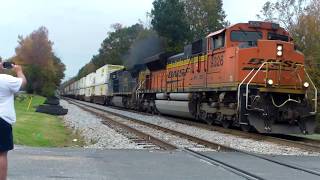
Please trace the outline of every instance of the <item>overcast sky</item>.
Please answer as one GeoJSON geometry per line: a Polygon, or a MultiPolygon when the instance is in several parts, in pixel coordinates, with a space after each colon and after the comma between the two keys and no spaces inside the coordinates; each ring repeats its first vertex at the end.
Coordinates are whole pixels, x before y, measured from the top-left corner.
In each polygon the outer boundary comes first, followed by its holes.
{"type": "MultiPolygon", "coordinates": [[[[0,56],[4,58],[9,58],[15,54],[14,50],[17,45],[17,38],[19,34],[25,36],[42,26],[48,27],[49,33],[49,39],[54,42],[54,51],[62,60],[67,65],[66,76],[67,79],[76,75],[79,69],[91,59],[92,55],[97,54],[98,49],[110,30],[110,25],[116,23],[120,23],[127,26],[134,24],[139,20],[146,21],[146,12],[150,12],[153,0],[0,0],[0,56]]],[[[223,0],[224,5],[223,7],[227,15],[227,20],[232,23],[245,22],[256,19],[256,15],[267,0],[223,0]]]]}

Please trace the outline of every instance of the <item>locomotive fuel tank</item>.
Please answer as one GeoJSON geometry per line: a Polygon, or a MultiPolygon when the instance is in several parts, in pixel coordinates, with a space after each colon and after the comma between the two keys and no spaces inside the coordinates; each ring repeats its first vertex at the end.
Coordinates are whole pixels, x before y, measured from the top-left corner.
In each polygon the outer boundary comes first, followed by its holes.
{"type": "Polygon", "coordinates": [[[176,101],[160,100],[156,100],[155,102],[157,109],[160,113],[170,115],[182,117],[189,118],[194,118],[190,111],[191,107],[191,106],[190,102],[186,101],[176,101]]]}
{"type": "Polygon", "coordinates": [[[186,101],[190,100],[191,98],[191,93],[170,93],[169,96],[171,100],[186,101]]]}
{"type": "Polygon", "coordinates": [[[156,99],[161,100],[167,100],[169,97],[167,93],[157,93],[156,95],[156,99]]]}

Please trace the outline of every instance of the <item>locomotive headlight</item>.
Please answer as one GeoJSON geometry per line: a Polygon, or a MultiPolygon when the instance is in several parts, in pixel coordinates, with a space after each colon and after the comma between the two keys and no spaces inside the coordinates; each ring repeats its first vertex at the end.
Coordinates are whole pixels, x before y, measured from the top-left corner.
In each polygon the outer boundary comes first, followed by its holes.
{"type": "Polygon", "coordinates": [[[277,49],[278,51],[282,51],[283,50],[283,46],[281,45],[277,45],[277,49]]]}
{"type": "Polygon", "coordinates": [[[303,86],[306,88],[308,88],[310,84],[308,82],[304,82],[303,86]]]}
{"type": "Polygon", "coordinates": [[[267,84],[270,86],[272,86],[274,82],[273,81],[272,79],[267,79],[267,84]]]}
{"type": "Polygon", "coordinates": [[[284,55],[283,54],[282,51],[277,51],[277,55],[280,56],[284,55]]]}
{"type": "Polygon", "coordinates": [[[277,45],[277,56],[282,56],[283,54],[283,45],[277,45]]]}

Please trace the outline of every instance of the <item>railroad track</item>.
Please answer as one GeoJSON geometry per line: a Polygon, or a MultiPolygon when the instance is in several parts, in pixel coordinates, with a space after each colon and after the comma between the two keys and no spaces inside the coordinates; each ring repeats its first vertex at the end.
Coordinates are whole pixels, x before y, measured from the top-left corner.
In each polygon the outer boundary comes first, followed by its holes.
{"type": "Polygon", "coordinates": [[[202,145],[194,148],[197,148],[207,147],[214,150],[219,151],[228,151],[233,150],[222,145],[204,140],[199,138],[195,137],[176,131],[166,128],[152,124],[141,121],[119,114],[100,109],[96,107],[74,101],[66,100],[70,103],[77,106],[86,111],[96,115],[104,120],[103,123],[107,125],[109,123],[113,124],[134,133],[142,139],[150,142],[158,146],[162,149],[169,150],[179,149],[179,146],[173,144],[168,142],[149,134],[140,130],[143,129],[150,128],[165,133],[182,138],[186,140],[194,142],[195,145],[202,145]],[[118,119],[112,118],[107,116],[103,113],[107,113],[121,118],[134,123],[136,124],[131,124],[118,119]]]}
{"type": "MultiPolygon", "coordinates": [[[[70,103],[75,105],[106,120],[106,119],[110,120],[112,118],[108,118],[105,113],[120,117],[123,119],[137,123],[147,127],[163,131],[164,133],[168,133],[177,136],[187,139],[196,143],[215,150],[218,151],[229,151],[241,153],[249,156],[255,158],[260,159],[282,166],[299,171],[314,175],[320,178],[320,172],[295,165],[290,164],[279,161],[263,155],[260,155],[237,149],[202,139],[177,131],[163,127],[153,124],[142,121],[120,114],[103,109],[90,105],[87,103],[78,102],[70,99],[65,99],[70,103]]],[[[142,132],[143,135],[139,135],[139,137],[144,137],[141,139],[148,140],[157,145],[163,149],[170,150],[180,149],[187,153],[192,155],[205,161],[216,166],[219,166],[238,175],[247,179],[258,179],[260,180],[265,179],[260,176],[250,172],[234,166],[232,164],[226,163],[212,157],[206,155],[200,152],[197,152],[187,147],[179,148],[178,146],[168,142],[164,140],[159,139],[151,135],[142,132]]],[[[132,130],[135,131],[140,131],[138,130],[132,130]]]]}

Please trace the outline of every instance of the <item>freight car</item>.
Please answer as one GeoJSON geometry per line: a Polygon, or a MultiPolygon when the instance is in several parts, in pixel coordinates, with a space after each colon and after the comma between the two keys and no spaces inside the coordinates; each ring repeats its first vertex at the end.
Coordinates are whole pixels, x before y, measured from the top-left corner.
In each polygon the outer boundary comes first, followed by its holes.
{"type": "Polygon", "coordinates": [[[110,77],[110,74],[115,71],[123,69],[124,67],[120,65],[106,65],[96,70],[95,77],[94,89],[93,102],[98,104],[102,104],[102,105],[106,104],[107,96],[109,85],[108,85],[110,77]]]}
{"type": "Polygon", "coordinates": [[[85,89],[86,77],[82,77],[78,82],[79,82],[79,86],[78,87],[79,91],[79,95],[75,97],[77,98],[75,99],[84,100],[85,94],[85,89]]]}
{"type": "Polygon", "coordinates": [[[294,133],[313,134],[315,127],[315,116],[317,112],[317,89],[304,68],[304,55],[297,50],[289,34],[277,24],[267,22],[251,21],[247,23],[239,23],[209,34],[208,36],[185,47],[184,52],[175,55],[163,53],[144,59],[144,63],[132,69],[117,71],[111,74],[107,96],[107,104],[140,110],[196,119],[196,120],[219,124],[226,128],[233,126],[239,127],[245,131],[253,130],[262,133],[290,134],[294,133]]]}
{"type": "Polygon", "coordinates": [[[80,100],[97,103],[98,104],[105,104],[108,90],[108,86],[110,75],[110,73],[124,68],[120,65],[111,65],[107,64],[96,70],[96,71],[89,74],[84,77],[80,78],[79,80],[73,79],[70,81],[62,85],[61,92],[62,95],[80,100]]]}

